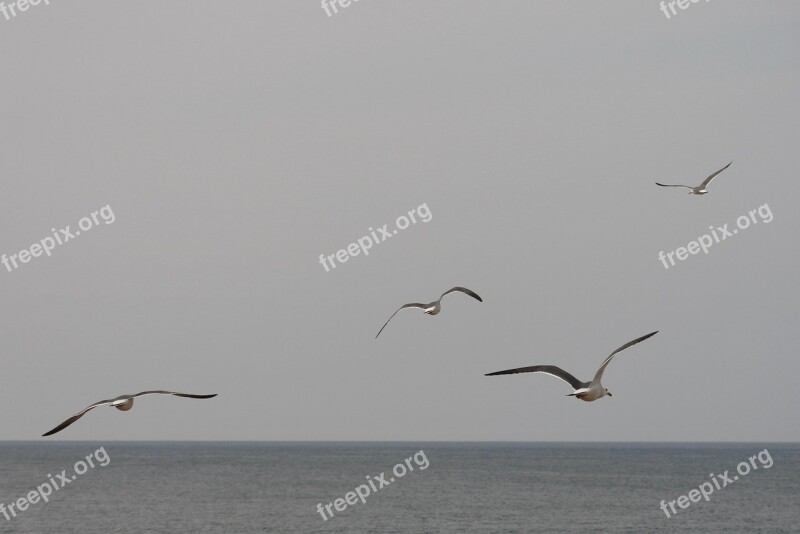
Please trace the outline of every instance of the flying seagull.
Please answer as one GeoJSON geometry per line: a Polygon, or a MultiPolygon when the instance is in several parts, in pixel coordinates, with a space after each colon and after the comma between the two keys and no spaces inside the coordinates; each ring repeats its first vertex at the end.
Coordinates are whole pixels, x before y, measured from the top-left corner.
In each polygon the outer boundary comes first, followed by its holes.
{"type": "Polygon", "coordinates": [[[481,302],[483,302],[481,297],[469,289],[464,287],[454,287],[444,293],[435,301],[427,304],[419,303],[411,303],[403,305],[393,313],[376,335],[376,339],[382,331],[395,315],[401,310],[409,308],[418,308],[423,309],[425,314],[432,315],[437,315],[441,310],[441,301],[443,297],[453,292],[459,292],[464,293],[472,297],[481,302]]]}
{"type": "Polygon", "coordinates": [[[705,189],[711,181],[718,175],[725,170],[730,166],[732,162],[731,162],[725,166],[721,169],[715,172],[706,178],[700,185],[695,187],[683,185],[675,185],[663,184],[656,182],[656,186],[657,185],[664,187],[681,187],[690,189],[689,194],[699,195],[703,195],[709,192],[705,189]]]}
{"type": "Polygon", "coordinates": [[[574,396],[579,399],[585,401],[593,401],[606,395],[613,396],[609,391],[602,386],[601,381],[602,376],[605,369],[616,354],[640,342],[649,338],[658,332],[655,331],[625,344],[614,351],[604,360],[591,382],[582,382],[569,373],[556,366],[548,365],[540,365],[513,369],[490,373],[484,376],[488,376],[534,372],[538,372],[548,374],[564,381],[571,385],[575,391],[567,396],[574,396]]]}
{"type": "Polygon", "coordinates": [[[135,397],[152,394],[162,394],[199,399],[206,399],[215,397],[218,394],[202,395],[197,395],[166,391],[159,390],[155,391],[147,391],[132,395],[124,395],[108,400],[99,401],[87,407],[80,412],[74,415],[42,436],[49,436],[61,431],[72,424],[89,411],[99,406],[108,405],[122,411],[129,411],[133,406],[135,397]]]}

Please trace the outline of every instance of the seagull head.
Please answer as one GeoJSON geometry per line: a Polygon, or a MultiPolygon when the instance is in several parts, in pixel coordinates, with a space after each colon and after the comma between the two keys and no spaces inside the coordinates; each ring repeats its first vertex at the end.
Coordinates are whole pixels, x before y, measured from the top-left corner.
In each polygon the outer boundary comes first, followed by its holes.
{"type": "Polygon", "coordinates": [[[604,394],[609,396],[613,396],[611,392],[607,389],[604,388],[604,394]]]}

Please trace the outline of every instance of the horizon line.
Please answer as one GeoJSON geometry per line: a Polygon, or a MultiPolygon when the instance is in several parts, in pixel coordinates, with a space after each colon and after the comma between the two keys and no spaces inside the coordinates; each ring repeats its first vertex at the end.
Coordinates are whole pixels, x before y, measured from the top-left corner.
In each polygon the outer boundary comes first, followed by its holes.
{"type": "Polygon", "coordinates": [[[619,445],[632,444],[674,444],[678,445],[707,444],[753,444],[757,443],[772,444],[800,445],[800,441],[584,441],[542,440],[538,441],[522,440],[194,440],[190,439],[164,440],[117,440],[113,439],[75,440],[0,440],[0,443],[39,443],[43,444],[52,443],[90,443],[103,442],[126,443],[264,443],[287,444],[390,444],[417,443],[444,444],[564,444],[577,445],[581,444],[594,445],[615,444],[619,445]]]}

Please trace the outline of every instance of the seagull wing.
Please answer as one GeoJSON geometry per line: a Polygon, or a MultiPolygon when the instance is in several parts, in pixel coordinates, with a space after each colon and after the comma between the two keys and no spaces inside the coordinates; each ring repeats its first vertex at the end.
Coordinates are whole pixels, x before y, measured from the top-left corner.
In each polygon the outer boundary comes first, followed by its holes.
{"type": "Polygon", "coordinates": [[[620,347],[611,353],[603,362],[593,379],[592,384],[599,384],[605,369],[615,355],[620,352],[656,334],[659,331],[655,331],[646,335],[629,342],[620,347]]]}
{"type": "Polygon", "coordinates": [[[708,177],[702,182],[701,187],[704,188],[718,175],[729,167],[732,163],[731,161],[730,163],[725,166],[719,170],[715,172],[708,177]]]}
{"type": "Polygon", "coordinates": [[[152,391],[147,391],[136,394],[130,397],[137,397],[150,394],[164,394],[173,395],[181,397],[193,398],[198,399],[205,399],[212,398],[217,396],[217,394],[203,395],[188,394],[184,393],[175,392],[160,390],[156,390],[152,391]]]}
{"type": "Polygon", "coordinates": [[[424,309],[430,306],[429,304],[415,303],[410,303],[402,306],[392,314],[376,335],[375,338],[377,338],[382,331],[395,315],[400,311],[404,309],[411,308],[417,308],[424,309]]]}
{"type": "Polygon", "coordinates": [[[491,376],[509,374],[513,374],[533,372],[534,373],[538,372],[550,375],[560,379],[570,384],[576,390],[587,386],[589,383],[583,383],[571,374],[556,366],[548,365],[538,365],[536,366],[524,367],[495,372],[484,375],[487,376],[491,376]]]}
{"type": "Polygon", "coordinates": [[[461,292],[470,296],[481,302],[483,302],[482,298],[470,289],[463,287],[459,287],[457,286],[447,291],[440,296],[439,301],[446,295],[455,292],[461,292]]]}
{"type": "Polygon", "coordinates": [[[74,415],[56,427],[44,434],[43,433],[43,437],[49,436],[59,432],[72,424],[79,419],[86,413],[96,407],[107,404],[109,404],[114,401],[110,399],[111,400],[106,400],[100,401],[89,406],[80,412],[74,415]]]}
{"type": "Polygon", "coordinates": [[[663,184],[656,182],[656,186],[657,185],[664,187],[681,187],[690,189],[694,189],[693,187],[684,185],[679,185],[663,184]]]}

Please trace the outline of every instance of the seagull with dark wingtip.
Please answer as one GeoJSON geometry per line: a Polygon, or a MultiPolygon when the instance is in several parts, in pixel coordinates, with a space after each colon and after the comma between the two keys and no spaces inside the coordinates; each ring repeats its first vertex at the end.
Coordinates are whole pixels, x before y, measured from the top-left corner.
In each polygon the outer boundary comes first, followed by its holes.
{"type": "Polygon", "coordinates": [[[121,411],[129,411],[133,406],[134,398],[151,394],[161,394],[198,399],[208,399],[217,396],[217,394],[203,395],[197,395],[159,390],[142,392],[134,395],[124,395],[111,399],[97,402],[87,407],[83,410],[74,415],[42,436],[49,436],[59,432],[72,424],[83,416],[84,414],[98,406],[107,405],[116,408],[121,411]]]}
{"type": "Polygon", "coordinates": [[[524,373],[542,373],[550,375],[560,379],[568,383],[575,390],[566,396],[574,396],[579,399],[587,402],[596,400],[605,396],[613,396],[607,389],[602,386],[601,379],[605,369],[616,354],[640,342],[649,338],[658,332],[655,331],[625,344],[614,351],[604,360],[591,382],[582,382],[566,371],[556,366],[550,365],[541,365],[512,369],[490,373],[484,376],[489,376],[524,373]]]}
{"type": "Polygon", "coordinates": [[[481,297],[471,290],[467,288],[457,286],[443,293],[437,300],[430,303],[411,303],[403,305],[393,313],[376,335],[376,339],[392,318],[401,310],[409,308],[418,308],[423,310],[425,314],[432,315],[437,315],[441,310],[441,302],[444,296],[454,292],[460,292],[468,295],[481,302],[483,302],[481,297]]]}
{"type": "Polygon", "coordinates": [[[731,162],[719,170],[715,172],[706,178],[700,185],[693,187],[694,186],[679,185],[663,184],[656,182],[656,186],[657,185],[664,187],[679,187],[686,188],[690,189],[689,194],[699,195],[703,195],[709,192],[705,189],[713,179],[718,175],[729,167],[733,163],[731,162]]]}

